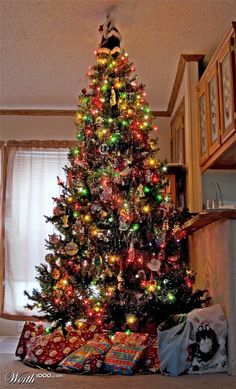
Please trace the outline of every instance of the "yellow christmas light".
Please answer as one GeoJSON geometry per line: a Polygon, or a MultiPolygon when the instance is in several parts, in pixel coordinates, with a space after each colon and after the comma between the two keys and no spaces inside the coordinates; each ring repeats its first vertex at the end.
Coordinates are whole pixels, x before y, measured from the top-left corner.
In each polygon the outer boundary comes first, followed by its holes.
{"type": "Polygon", "coordinates": [[[147,291],[150,292],[148,293],[155,292],[157,286],[156,283],[151,283],[153,284],[149,284],[147,287],[147,291]]]}
{"type": "Polygon", "coordinates": [[[126,320],[127,324],[133,324],[137,321],[137,317],[134,315],[131,314],[127,316],[126,320]]]}
{"type": "Polygon", "coordinates": [[[145,205],[144,207],[143,205],[142,211],[143,213],[148,214],[151,210],[151,209],[150,205],[145,205]]]}
{"type": "Polygon", "coordinates": [[[86,214],[85,216],[84,214],[84,221],[87,222],[91,222],[92,218],[90,214],[86,214]]]}
{"type": "Polygon", "coordinates": [[[149,166],[151,167],[155,167],[156,165],[156,160],[154,158],[150,158],[148,161],[149,166]]]}
{"type": "Polygon", "coordinates": [[[109,261],[112,263],[114,263],[118,261],[119,259],[120,258],[116,255],[112,255],[110,256],[109,257],[109,261]]]}

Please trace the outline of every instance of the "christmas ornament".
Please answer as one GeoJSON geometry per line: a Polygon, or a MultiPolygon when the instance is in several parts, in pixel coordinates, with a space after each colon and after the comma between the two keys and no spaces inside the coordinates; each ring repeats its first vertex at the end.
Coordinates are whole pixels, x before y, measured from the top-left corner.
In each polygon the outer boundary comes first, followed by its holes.
{"type": "Polygon", "coordinates": [[[68,216],[67,215],[63,215],[61,219],[62,221],[62,227],[67,228],[68,226],[68,216]]]}
{"type": "Polygon", "coordinates": [[[45,261],[49,263],[50,264],[54,261],[54,257],[53,254],[49,253],[47,255],[46,253],[45,260],[45,261]]]}
{"type": "Polygon", "coordinates": [[[154,258],[152,258],[150,262],[147,265],[147,266],[151,271],[158,272],[160,269],[161,263],[158,259],[154,258]]]}
{"type": "Polygon", "coordinates": [[[111,106],[115,106],[117,102],[116,101],[116,94],[114,89],[112,86],[110,100],[110,104],[111,106]]]}
{"type": "Polygon", "coordinates": [[[54,279],[56,280],[60,278],[60,273],[59,269],[56,268],[54,269],[52,274],[54,279]]]}
{"type": "Polygon", "coordinates": [[[66,254],[70,255],[68,256],[73,256],[77,254],[78,250],[78,248],[77,244],[72,241],[70,242],[65,246],[65,250],[66,254]]]}

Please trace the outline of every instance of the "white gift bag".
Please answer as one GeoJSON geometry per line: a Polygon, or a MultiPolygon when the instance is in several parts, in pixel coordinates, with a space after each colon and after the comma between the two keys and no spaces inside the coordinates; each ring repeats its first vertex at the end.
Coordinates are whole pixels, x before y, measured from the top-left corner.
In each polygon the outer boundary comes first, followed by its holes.
{"type": "Polygon", "coordinates": [[[190,334],[190,343],[189,347],[191,362],[191,366],[187,372],[191,374],[196,374],[226,372],[228,367],[227,348],[227,322],[224,314],[219,304],[205,308],[195,309],[188,314],[188,319],[192,327],[190,334]]]}

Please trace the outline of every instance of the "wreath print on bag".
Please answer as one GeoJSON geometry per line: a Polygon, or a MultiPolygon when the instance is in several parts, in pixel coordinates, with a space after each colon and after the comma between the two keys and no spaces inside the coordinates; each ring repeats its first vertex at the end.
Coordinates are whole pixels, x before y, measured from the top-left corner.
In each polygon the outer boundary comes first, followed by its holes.
{"type": "Polygon", "coordinates": [[[193,371],[199,370],[199,364],[203,362],[207,362],[211,360],[219,348],[220,346],[215,331],[210,327],[208,323],[204,324],[202,323],[197,329],[195,337],[195,342],[189,346],[190,350],[190,354],[192,355],[192,367],[193,371]]]}

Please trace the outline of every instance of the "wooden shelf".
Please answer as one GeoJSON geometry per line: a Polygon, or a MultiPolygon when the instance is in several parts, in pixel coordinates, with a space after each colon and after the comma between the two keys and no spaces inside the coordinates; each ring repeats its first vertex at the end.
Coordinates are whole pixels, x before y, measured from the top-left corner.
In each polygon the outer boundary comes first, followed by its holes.
{"type": "Polygon", "coordinates": [[[214,210],[204,211],[195,216],[188,220],[184,223],[183,228],[190,234],[208,225],[217,221],[219,221],[227,219],[236,219],[236,210],[232,209],[216,209],[214,210]]]}

